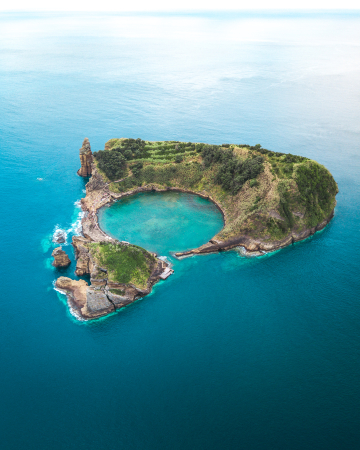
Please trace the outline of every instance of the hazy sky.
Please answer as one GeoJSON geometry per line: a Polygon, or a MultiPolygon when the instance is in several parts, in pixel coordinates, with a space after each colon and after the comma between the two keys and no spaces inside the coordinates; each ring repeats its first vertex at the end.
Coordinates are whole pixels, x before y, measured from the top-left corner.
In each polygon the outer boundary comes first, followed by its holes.
{"type": "Polygon", "coordinates": [[[61,0],[57,2],[49,2],[49,0],[13,0],[0,2],[0,11],[14,11],[18,10],[27,11],[134,11],[155,11],[216,10],[266,9],[360,9],[360,0],[250,0],[180,0],[126,0],[61,0]]]}

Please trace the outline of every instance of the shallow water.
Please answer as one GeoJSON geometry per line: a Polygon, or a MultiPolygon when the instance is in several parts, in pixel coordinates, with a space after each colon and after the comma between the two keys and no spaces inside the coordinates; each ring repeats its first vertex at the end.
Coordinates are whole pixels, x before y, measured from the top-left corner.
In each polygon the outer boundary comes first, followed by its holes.
{"type": "Polygon", "coordinates": [[[0,14],[0,144],[1,154],[0,177],[2,199],[1,248],[3,265],[0,310],[1,356],[0,385],[1,407],[1,447],[7,449],[225,449],[358,449],[360,442],[359,422],[360,282],[359,278],[360,168],[360,17],[355,14],[249,14],[212,15],[132,15],[0,14]],[[78,149],[86,135],[96,151],[111,137],[139,137],[150,140],[167,139],[216,143],[260,143],[266,148],[308,156],[329,167],[340,187],[335,217],[324,231],[301,243],[261,258],[247,258],[232,252],[175,260],[173,276],[156,285],[152,294],[109,318],[80,324],[69,314],[64,297],[54,291],[52,282],[60,273],[73,277],[74,262],[71,237],[80,211],[75,202],[84,196],[85,181],[75,175],[79,165],[78,149]],[[69,268],[61,272],[51,267],[52,235],[56,227],[69,231],[65,248],[73,262],[69,268]]]}
{"type": "Polygon", "coordinates": [[[220,210],[210,201],[196,195],[178,192],[167,192],[163,193],[151,192],[149,193],[140,193],[123,199],[109,206],[103,207],[98,213],[100,227],[107,233],[117,239],[126,241],[143,247],[160,255],[168,256],[170,252],[183,251],[198,247],[206,243],[223,228],[223,218],[220,210]]]}

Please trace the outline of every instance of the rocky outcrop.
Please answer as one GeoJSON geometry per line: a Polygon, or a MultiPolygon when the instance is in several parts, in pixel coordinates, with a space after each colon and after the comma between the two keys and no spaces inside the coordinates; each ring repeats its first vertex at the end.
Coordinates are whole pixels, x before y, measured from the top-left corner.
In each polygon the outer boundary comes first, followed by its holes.
{"type": "Polygon", "coordinates": [[[89,287],[87,282],[83,280],[75,280],[65,277],[61,277],[56,280],[55,286],[60,290],[64,291],[67,295],[70,306],[76,313],[76,315],[84,319],[89,319],[102,316],[115,311],[115,307],[108,299],[104,292],[93,287],[89,287]]]}
{"type": "Polygon", "coordinates": [[[66,233],[64,230],[56,230],[54,234],[53,233],[53,237],[52,241],[55,243],[65,243],[66,241],[67,234],[66,233]]]}
{"type": "MultiPolygon", "coordinates": [[[[150,293],[153,285],[159,280],[161,275],[169,264],[157,258],[153,267],[145,289],[141,289],[131,284],[116,283],[108,280],[108,276],[107,269],[99,266],[95,261],[91,250],[87,245],[95,241],[81,236],[73,236],[72,244],[75,250],[75,256],[77,260],[76,273],[79,276],[90,274],[90,286],[83,280],[76,281],[69,278],[61,277],[56,281],[56,286],[67,293],[69,304],[79,317],[86,320],[104,316],[121,308],[150,293]]],[[[118,242],[110,238],[113,242],[118,242]]]]}
{"type": "Polygon", "coordinates": [[[73,280],[69,278],[65,277],[59,277],[56,281],[55,285],[59,290],[64,291],[67,295],[68,300],[71,308],[76,311],[79,316],[83,316],[82,310],[86,305],[87,297],[87,293],[88,283],[83,280],[73,280]]]}
{"type": "Polygon", "coordinates": [[[75,251],[75,257],[77,260],[76,269],[75,271],[76,275],[81,276],[85,274],[90,273],[89,266],[89,251],[85,244],[89,242],[87,239],[80,236],[73,236],[72,241],[75,251]]]}
{"type": "Polygon", "coordinates": [[[89,287],[87,282],[83,280],[75,280],[65,277],[61,277],[56,280],[56,288],[66,293],[71,308],[76,314],[78,316],[84,319],[90,319],[106,315],[116,310],[113,303],[109,300],[104,291],[96,289],[91,286],[89,287]]]}
{"type": "Polygon", "coordinates": [[[53,250],[52,255],[54,257],[53,266],[56,267],[66,267],[70,265],[71,261],[65,251],[62,250],[62,247],[58,247],[53,250]]]}
{"type": "Polygon", "coordinates": [[[115,311],[116,309],[113,303],[109,299],[104,291],[91,286],[87,288],[86,299],[86,304],[82,311],[82,315],[86,318],[95,318],[103,316],[115,311]]]}
{"type": "Polygon", "coordinates": [[[77,172],[79,176],[86,177],[91,176],[92,172],[92,167],[93,157],[90,145],[89,140],[88,138],[85,138],[83,142],[82,146],[79,151],[80,153],[80,157],[81,167],[77,172]]]}

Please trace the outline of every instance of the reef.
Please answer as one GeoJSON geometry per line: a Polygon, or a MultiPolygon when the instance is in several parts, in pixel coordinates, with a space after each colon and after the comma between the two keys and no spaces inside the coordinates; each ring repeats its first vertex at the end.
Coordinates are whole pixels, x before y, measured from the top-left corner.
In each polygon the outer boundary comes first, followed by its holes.
{"type": "Polygon", "coordinates": [[[71,263],[71,261],[68,256],[64,250],[63,251],[61,246],[56,248],[55,248],[52,253],[53,258],[54,256],[53,266],[56,267],[68,267],[71,263]]]}

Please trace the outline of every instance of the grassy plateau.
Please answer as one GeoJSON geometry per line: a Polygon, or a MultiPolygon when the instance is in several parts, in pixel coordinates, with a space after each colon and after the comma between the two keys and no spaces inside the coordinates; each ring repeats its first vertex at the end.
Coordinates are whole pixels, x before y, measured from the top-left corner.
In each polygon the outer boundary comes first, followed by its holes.
{"type": "MultiPolygon", "coordinates": [[[[139,139],[121,139],[110,139],[105,145],[105,149],[94,153],[96,167],[105,181],[109,183],[110,192],[119,193],[130,191],[137,187],[149,185],[163,189],[168,187],[182,189],[209,196],[221,207],[225,217],[225,226],[214,239],[224,240],[241,235],[259,238],[268,241],[285,238],[291,231],[298,232],[315,226],[329,217],[336,203],[335,198],[338,191],[337,185],[331,174],[324,166],[313,160],[288,153],[275,152],[262,148],[260,144],[253,146],[243,144],[237,145],[233,144],[211,145],[200,143],[169,141],[150,142],[139,139]]],[[[112,257],[103,249],[100,256],[105,259],[112,257]]],[[[120,276],[121,269],[112,276],[120,276]]]]}

